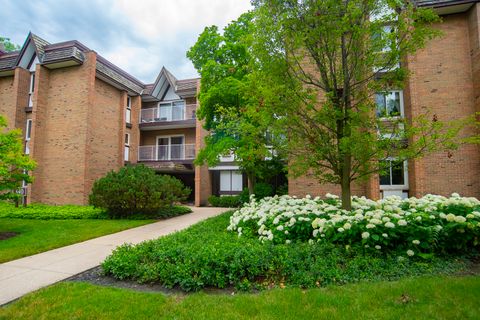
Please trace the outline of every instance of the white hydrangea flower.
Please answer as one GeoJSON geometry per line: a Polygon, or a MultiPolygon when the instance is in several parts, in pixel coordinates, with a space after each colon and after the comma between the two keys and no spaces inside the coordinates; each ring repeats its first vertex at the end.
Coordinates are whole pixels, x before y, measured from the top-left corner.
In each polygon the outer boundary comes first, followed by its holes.
{"type": "Polygon", "coordinates": [[[346,222],[343,227],[346,231],[347,230],[351,229],[351,224],[347,222],[347,224],[346,222]]]}
{"type": "Polygon", "coordinates": [[[407,252],[406,252],[408,256],[414,256],[414,254],[415,254],[413,250],[407,250],[407,252]]]}
{"type": "Polygon", "coordinates": [[[345,231],[345,229],[341,227],[336,230],[341,233],[345,231]]]}
{"type": "Polygon", "coordinates": [[[373,224],[367,224],[366,227],[367,229],[371,229],[375,228],[375,225],[373,224]]]}
{"type": "Polygon", "coordinates": [[[384,233],[382,235],[384,238],[388,238],[388,234],[384,233]]]}
{"type": "Polygon", "coordinates": [[[375,245],[375,249],[380,250],[381,248],[381,246],[379,245],[375,245]]]}
{"type": "Polygon", "coordinates": [[[406,226],[407,225],[407,221],[406,221],[402,219],[403,220],[400,220],[397,222],[399,226],[406,226]]]}
{"type": "Polygon", "coordinates": [[[385,222],[385,227],[390,228],[395,228],[395,224],[391,222],[387,222],[386,224],[385,222]]]}
{"type": "Polygon", "coordinates": [[[362,238],[365,239],[369,238],[370,237],[370,233],[368,232],[363,232],[361,235],[362,238]]]}
{"type": "Polygon", "coordinates": [[[418,240],[414,240],[411,242],[415,245],[419,245],[420,243],[420,241],[418,240]]]}
{"type": "Polygon", "coordinates": [[[462,216],[455,216],[454,221],[458,223],[462,223],[466,222],[466,218],[462,216]]]}

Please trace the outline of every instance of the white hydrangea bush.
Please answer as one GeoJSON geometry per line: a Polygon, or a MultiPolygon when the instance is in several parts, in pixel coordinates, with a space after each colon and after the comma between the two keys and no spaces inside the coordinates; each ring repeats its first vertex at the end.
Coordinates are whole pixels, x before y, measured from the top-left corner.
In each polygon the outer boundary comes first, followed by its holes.
{"type": "Polygon", "coordinates": [[[352,211],[341,210],[341,202],[336,195],[327,194],[325,199],[309,197],[299,198],[287,196],[274,196],[257,201],[253,198],[231,216],[228,230],[235,232],[240,236],[258,237],[259,241],[271,241],[275,243],[289,243],[299,241],[312,243],[325,241],[344,245],[348,248],[353,247],[376,251],[393,250],[403,252],[405,256],[420,255],[424,257],[433,253],[465,252],[478,245],[480,234],[480,201],[475,198],[453,194],[449,197],[434,195],[427,195],[421,198],[402,199],[394,196],[375,201],[362,197],[352,197],[352,211]]]}

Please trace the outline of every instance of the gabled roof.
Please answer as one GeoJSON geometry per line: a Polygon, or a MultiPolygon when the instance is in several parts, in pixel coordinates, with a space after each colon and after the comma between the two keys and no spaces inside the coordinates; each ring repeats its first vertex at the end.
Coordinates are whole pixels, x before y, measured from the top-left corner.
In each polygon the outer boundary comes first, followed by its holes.
{"type": "MultiPolygon", "coordinates": [[[[50,43],[34,34],[30,32],[29,33],[27,37],[27,38],[20,51],[14,66],[18,66],[20,63],[25,54],[32,54],[29,52],[27,52],[30,44],[32,44],[34,47],[36,55],[37,56],[39,61],[42,63],[45,50],[44,47],[50,44],[50,43]]],[[[31,61],[31,58],[27,59],[31,61]]]]}
{"type": "Polygon", "coordinates": [[[196,95],[198,82],[199,79],[193,79],[177,80],[175,76],[168,70],[163,66],[154,83],[146,85],[143,94],[146,100],[162,100],[171,87],[177,95],[182,98],[193,97],[196,95]]]}

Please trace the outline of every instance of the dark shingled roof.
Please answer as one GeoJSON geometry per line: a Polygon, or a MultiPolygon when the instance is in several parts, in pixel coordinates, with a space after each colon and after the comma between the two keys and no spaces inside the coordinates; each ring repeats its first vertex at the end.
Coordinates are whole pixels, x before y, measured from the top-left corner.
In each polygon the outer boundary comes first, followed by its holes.
{"type": "Polygon", "coordinates": [[[198,81],[199,83],[200,78],[193,78],[195,79],[190,79],[178,80],[176,83],[176,91],[181,95],[195,95],[197,91],[198,81]]]}
{"type": "Polygon", "coordinates": [[[0,56],[0,70],[4,70],[13,69],[15,66],[19,51],[15,51],[17,52],[11,52],[5,53],[0,56]]]}
{"type": "Polygon", "coordinates": [[[54,50],[45,51],[45,53],[43,59],[43,63],[45,64],[72,59],[74,59],[82,63],[84,62],[85,58],[85,57],[82,51],[80,51],[77,47],[73,46],[71,47],[67,47],[54,50]]]}
{"type": "MultiPolygon", "coordinates": [[[[19,62],[27,47],[28,43],[33,42],[39,62],[47,67],[52,64],[64,61],[76,61],[81,65],[85,60],[85,53],[91,51],[88,47],[75,40],[51,44],[47,41],[30,32],[21,50],[13,52],[0,52],[0,71],[5,71],[12,70],[19,65],[19,62]]],[[[108,79],[114,84],[139,94],[150,95],[158,80],[153,84],[145,84],[136,78],[120,68],[101,56],[97,54],[96,70],[105,80],[108,79]]],[[[193,79],[177,80],[176,77],[163,67],[161,73],[164,72],[165,76],[179,95],[184,97],[195,96],[197,89],[197,85],[198,79],[193,79]]]]}

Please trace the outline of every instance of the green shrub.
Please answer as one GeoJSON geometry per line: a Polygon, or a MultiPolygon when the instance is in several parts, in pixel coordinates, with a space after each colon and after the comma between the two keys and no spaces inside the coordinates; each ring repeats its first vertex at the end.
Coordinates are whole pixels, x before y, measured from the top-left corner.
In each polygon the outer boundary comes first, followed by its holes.
{"type": "Polygon", "coordinates": [[[217,196],[213,195],[208,198],[208,202],[214,207],[220,207],[231,208],[240,207],[242,203],[240,196],[217,196]]]}
{"type": "Polygon", "coordinates": [[[173,177],[166,175],[157,175],[153,170],[142,165],[128,166],[122,168],[117,172],[110,171],[105,177],[95,181],[89,199],[90,204],[96,207],[105,209],[111,217],[127,217],[133,215],[139,215],[156,216],[161,208],[171,206],[175,203],[185,200],[192,191],[183,185],[181,181],[173,177]]]}
{"type": "Polygon", "coordinates": [[[366,280],[397,279],[404,276],[427,274],[451,273],[465,267],[465,262],[457,259],[443,258],[434,258],[428,261],[421,261],[414,259],[397,259],[396,255],[360,254],[341,246],[330,244],[317,244],[311,245],[307,243],[275,244],[268,242],[263,243],[254,238],[240,237],[226,230],[231,214],[227,213],[220,216],[206,220],[185,230],[165,237],[135,245],[124,245],[118,248],[103,262],[102,267],[105,273],[119,279],[129,279],[149,283],[158,283],[171,288],[177,286],[186,291],[198,290],[205,287],[215,287],[224,288],[230,286],[246,290],[256,287],[260,288],[282,283],[288,286],[314,287],[355,282],[366,280]]]}
{"type": "Polygon", "coordinates": [[[258,200],[262,199],[266,197],[273,196],[274,192],[273,188],[270,184],[261,182],[255,184],[254,189],[255,198],[258,200]]]}
{"type": "Polygon", "coordinates": [[[108,218],[105,212],[101,209],[90,206],[66,205],[61,205],[57,206],[53,205],[37,204],[31,204],[26,207],[15,207],[13,204],[5,202],[0,202],[0,218],[32,219],[46,220],[53,219],[104,219],[108,218]]]}

